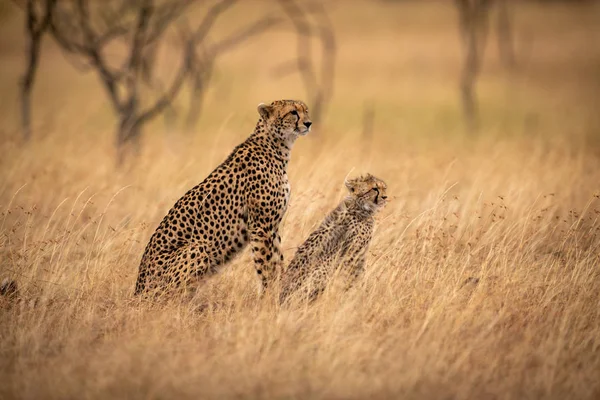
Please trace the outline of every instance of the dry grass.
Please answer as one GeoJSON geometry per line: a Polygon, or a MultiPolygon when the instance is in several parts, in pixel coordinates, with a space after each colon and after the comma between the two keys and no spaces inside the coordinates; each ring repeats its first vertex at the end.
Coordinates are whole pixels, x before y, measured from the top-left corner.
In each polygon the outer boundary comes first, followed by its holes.
{"type": "MultiPolygon", "coordinates": [[[[477,139],[462,135],[456,89],[459,55],[452,10],[441,5],[352,4],[335,8],[333,16],[341,43],[336,95],[327,121],[296,145],[289,173],[294,194],[282,228],[286,259],[342,195],[345,174],[369,171],[387,180],[392,201],[379,217],[366,274],[349,294],[330,293],[313,306],[281,311],[268,299],[258,299],[250,257],[245,253],[207,284],[200,300],[209,306],[199,313],[194,304],[150,305],[131,298],[137,267],[145,243],[166,211],[180,195],[208,174],[253,127],[257,102],[284,97],[304,97],[297,78],[273,83],[267,69],[275,64],[256,58],[267,37],[223,59],[196,135],[165,130],[160,120],[151,127],[138,165],[115,171],[110,137],[113,120],[94,76],[77,77],[52,47],[47,50],[36,97],[36,141],[25,147],[18,145],[15,84],[22,60],[19,40],[7,41],[7,32],[17,32],[19,20],[9,20],[0,30],[3,61],[0,65],[2,157],[0,161],[0,275],[17,279],[25,302],[0,309],[0,398],[480,398],[598,398],[600,391],[600,193],[598,94],[598,6],[522,6],[517,15],[517,43],[527,57],[514,75],[504,73],[490,50],[481,85],[484,130],[477,139]],[[374,138],[360,138],[361,108],[369,100],[377,109],[374,138]]],[[[286,52],[285,38],[270,44],[286,52]]]]}

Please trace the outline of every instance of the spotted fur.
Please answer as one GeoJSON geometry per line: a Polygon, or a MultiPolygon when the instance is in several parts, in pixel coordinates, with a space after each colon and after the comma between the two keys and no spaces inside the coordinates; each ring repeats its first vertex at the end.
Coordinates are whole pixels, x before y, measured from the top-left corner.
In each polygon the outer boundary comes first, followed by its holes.
{"type": "Polygon", "coordinates": [[[275,276],[283,261],[280,245],[279,225],[287,209],[290,193],[287,171],[291,150],[296,139],[308,133],[311,125],[307,107],[302,101],[280,100],[267,105],[261,103],[258,107],[260,118],[253,133],[242,143],[202,182],[179,199],[164,218],[150,239],[141,261],[135,289],[136,295],[153,291],[164,292],[167,288],[192,286],[201,279],[215,273],[250,243],[256,271],[264,289],[275,276]]]}
{"type": "Polygon", "coordinates": [[[283,304],[293,293],[313,299],[319,295],[326,287],[329,280],[335,275],[342,279],[346,287],[352,283],[363,271],[367,252],[372,237],[375,213],[385,205],[387,186],[383,181],[368,174],[346,182],[346,186],[349,192],[348,196],[330,213],[316,230],[310,234],[306,241],[299,247],[293,259],[283,275],[280,300],[283,304]]]}

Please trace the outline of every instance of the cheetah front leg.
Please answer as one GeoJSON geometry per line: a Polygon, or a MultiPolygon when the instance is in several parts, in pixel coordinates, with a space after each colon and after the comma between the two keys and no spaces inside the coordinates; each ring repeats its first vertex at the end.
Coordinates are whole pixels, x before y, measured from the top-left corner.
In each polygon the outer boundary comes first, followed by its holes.
{"type": "Polygon", "coordinates": [[[280,280],[283,267],[284,263],[284,259],[282,250],[281,245],[281,238],[278,229],[273,232],[273,244],[274,242],[273,251],[273,263],[275,267],[274,271],[276,275],[274,277],[275,279],[280,280]]]}
{"type": "Polygon", "coordinates": [[[361,245],[359,246],[350,246],[350,248],[345,255],[345,259],[342,266],[343,270],[343,277],[345,284],[344,290],[349,290],[360,276],[364,273],[367,255],[367,246],[361,245]]]}
{"type": "Polygon", "coordinates": [[[262,219],[250,216],[249,223],[250,241],[256,272],[260,280],[262,292],[275,280],[277,279],[278,273],[283,262],[283,256],[281,250],[281,241],[277,229],[267,229],[264,225],[262,219]]]}

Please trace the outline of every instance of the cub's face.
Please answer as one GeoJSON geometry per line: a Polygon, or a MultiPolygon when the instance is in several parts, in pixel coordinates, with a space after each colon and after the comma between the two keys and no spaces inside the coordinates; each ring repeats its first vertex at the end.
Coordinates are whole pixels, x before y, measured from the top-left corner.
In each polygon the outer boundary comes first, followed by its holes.
{"type": "Polygon", "coordinates": [[[350,193],[364,209],[372,212],[377,211],[384,207],[387,202],[387,186],[385,182],[379,179],[370,174],[367,175],[352,179],[345,182],[346,186],[350,193]]]}
{"type": "Polygon", "coordinates": [[[305,136],[310,130],[312,123],[309,116],[307,107],[302,101],[292,100],[279,100],[272,102],[269,106],[262,103],[258,105],[258,111],[261,117],[266,124],[271,127],[270,131],[277,135],[284,140],[293,140],[299,136],[305,136]]]}

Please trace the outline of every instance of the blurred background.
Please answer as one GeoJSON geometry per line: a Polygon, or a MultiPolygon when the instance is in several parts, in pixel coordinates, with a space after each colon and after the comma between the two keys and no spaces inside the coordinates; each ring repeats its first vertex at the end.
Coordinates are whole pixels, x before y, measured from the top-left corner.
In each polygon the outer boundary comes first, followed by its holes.
{"type": "MultiPolygon", "coordinates": [[[[493,0],[419,1],[198,1],[188,0],[143,2],[103,1],[1,1],[0,27],[2,139],[21,151],[23,143],[47,140],[64,142],[96,141],[122,149],[130,144],[139,151],[143,139],[160,138],[167,141],[188,140],[190,136],[212,136],[225,126],[243,137],[253,129],[256,104],[282,98],[305,99],[316,121],[314,138],[353,134],[445,141],[456,135],[565,135],[595,146],[599,123],[597,110],[600,85],[599,4],[591,1],[529,1],[493,0]]],[[[89,150],[80,142],[75,148],[89,150]]],[[[80,157],[83,153],[71,153],[69,157],[80,157]]]]}

